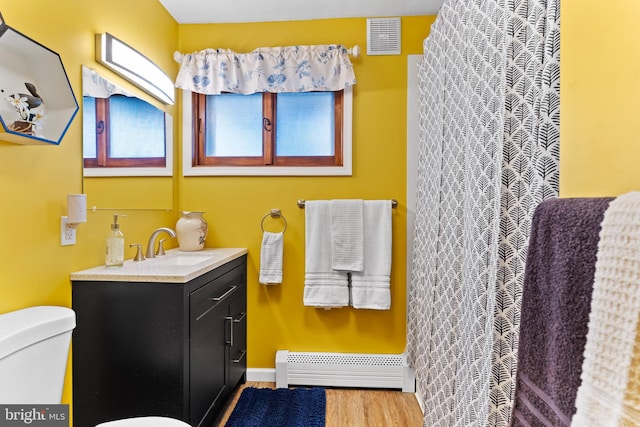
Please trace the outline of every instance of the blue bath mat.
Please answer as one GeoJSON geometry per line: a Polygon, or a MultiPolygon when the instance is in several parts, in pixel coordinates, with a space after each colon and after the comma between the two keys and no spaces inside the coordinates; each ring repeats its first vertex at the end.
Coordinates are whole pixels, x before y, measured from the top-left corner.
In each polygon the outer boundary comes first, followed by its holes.
{"type": "Polygon", "coordinates": [[[244,389],[234,409],[227,422],[225,427],[325,427],[326,398],[325,390],[321,388],[272,389],[248,387],[244,389]]]}

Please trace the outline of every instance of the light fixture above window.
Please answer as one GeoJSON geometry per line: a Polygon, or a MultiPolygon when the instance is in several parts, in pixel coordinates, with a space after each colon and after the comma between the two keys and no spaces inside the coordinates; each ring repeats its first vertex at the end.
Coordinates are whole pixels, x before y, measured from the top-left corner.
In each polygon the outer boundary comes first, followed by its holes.
{"type": "Polygon", "coordinates": [[[175,89],[172,80],[153,62],[135,49],[108,33],[96,34],[96,60],[108,68],[125,78],[162,102],[166,104],[174,104],[175,89]]]}

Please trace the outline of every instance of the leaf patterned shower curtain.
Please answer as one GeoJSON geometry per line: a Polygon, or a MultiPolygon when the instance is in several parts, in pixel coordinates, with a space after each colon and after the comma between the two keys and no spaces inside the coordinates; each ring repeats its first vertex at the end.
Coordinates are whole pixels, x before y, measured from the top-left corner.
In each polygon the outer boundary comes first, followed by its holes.
{"type": "Polygon", "coordinates": [[[414,251],[408,319],[408,360],[416,370],[417,390],[425,409],[424,426],[507,426],[510,422],[514,393],[520,313],[520,301],[531,218],[538,202],[558,195],[559,117],[559,0],[446,0],[424,44],[424,57],[420,67],[420,144],[414,251]]]}

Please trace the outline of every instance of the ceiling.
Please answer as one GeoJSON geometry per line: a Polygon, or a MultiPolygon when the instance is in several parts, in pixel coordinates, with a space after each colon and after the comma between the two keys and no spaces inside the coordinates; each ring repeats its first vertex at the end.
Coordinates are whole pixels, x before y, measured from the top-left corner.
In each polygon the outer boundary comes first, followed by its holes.
{"type": "Polygon", "coordinates": [[[399,16],[436,15],[444,0],[312,0],[272,0],[268,1],[262,0],[158,0],[180,24],[197,23],[230,23],[284,21],[318,19],[360,17],[394,17],[399,16]]]}

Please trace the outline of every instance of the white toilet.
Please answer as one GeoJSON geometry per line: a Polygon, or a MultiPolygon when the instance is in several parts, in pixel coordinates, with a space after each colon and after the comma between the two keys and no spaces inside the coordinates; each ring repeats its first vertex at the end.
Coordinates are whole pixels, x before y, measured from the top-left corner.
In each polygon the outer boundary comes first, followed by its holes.
{"type": "MultiPolygon", "coordinates": [[[[0,315],[0,379],[0,404],[58,404],[61,400],[72,331],[75,327],[75,312],[69,308],[54,306],[36,306],[0,315]]],[[[171,418],[151,416],[112,421],[100,424],[99,427],[190,427],[186,423],[171,418]]]]}

